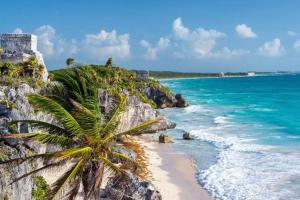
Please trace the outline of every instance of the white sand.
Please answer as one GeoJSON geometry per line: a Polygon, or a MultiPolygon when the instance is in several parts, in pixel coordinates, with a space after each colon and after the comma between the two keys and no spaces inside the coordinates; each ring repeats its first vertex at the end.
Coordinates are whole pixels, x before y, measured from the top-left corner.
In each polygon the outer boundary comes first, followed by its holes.
{"type": "Polygon", "coordinates": [[[162,195],[163,200],[181,200],[179,199],[188,200],[213,200],[203,188],[197,183],[196,176],[196,170],[194,165],[192,161],[187,157],[181,154],[175,153],[169,144],[160,144],[156,141],[153,141],[153,136],[143,136],[139,137],[139,142],[145,147],[145,151],[147,156],[149,160],[149,170],[151,171],[153,179],[152,181],[155,186],[159,189],[162,195]]]}

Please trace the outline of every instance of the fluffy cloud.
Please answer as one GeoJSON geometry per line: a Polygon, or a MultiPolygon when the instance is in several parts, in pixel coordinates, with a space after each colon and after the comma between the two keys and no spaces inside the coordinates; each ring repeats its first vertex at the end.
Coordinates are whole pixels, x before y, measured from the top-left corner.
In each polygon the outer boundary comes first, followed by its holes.
{"type": "Polygon", "coordinates": [[[298,39],[294,44],[294,48],[298,50],[300,50],[300,39],[298,39]]]}
{"type": "Polygon", "coordinates": [[[23,30],[21,28],[16,28],[13,32],[13,33],[19,34],[23,33],[23,30]]]}
{"type": "Polygon", "coordinates": [[[272,57],[279,57],[283,55],[285,51],[284,47],[283,47],[279,38],[275,38],[275,39],[271,41],[265,42],[263,46],[261,46],[258,50],[261,55],[272,57]]]}
{"type": "Polygon", "coordinates": [[[157,43],[154,47],[147,41],[146,40],[142,40],[140,41],[140,45],[145,48],[146,48],[146,52],[144,56],[146,60],[155,60],[157,58],[157,54],[164,50],[165,49],[169,46],[170,40],[167,38],[161,37],[157,43]]]}
{"type": "Polygon", "coordinates": [[[235,29],[239,36],[243,37],[244,38],[256,38],[257,36],[257,34],[256,33],[252,31],[251,27],[250,27],[245,24],[241,24],[237,25],[235,29]]]}
{"type": "MultiPolygon", "coordinates": [[[[186,53],[194,56],[198,58],[203,58],[209,56],[212,52],[212,51],[216,44],[217,40],[218,39],[226,36],[226,34],[215,30],[214,29],[208,30],[205,29],[200,27],[195,30],[190,30],[183,25],[181,18],[177,18],[173,23],[173,30],[175,37],[178,41],[180,47],[181,47],[183,51],[187,51],[186,53]]],[[[179,53],[178,51],[177,54],[179,53]]]]}
{"type": "Polygon", "coordinates": [[[68,56],[76,53],[77,49],[76,40],[73,39],[69,41],[64,39],[56,34],[56,29],[49,25],[43,25],[35,30],[35,33],[38,37],[38,48],[39,50],[46,58],[58,56],[64,56],[62,55],[68,56]]]}
{"type": "Polygon", "coordinates": [[[119,36],[115,30],[111,31],[113,32],[108,32],[104,30],[102,30],[98,33],[94,34],[86,34],[84,39],[83,41],[83,45],[86,52],[84,53],[88,53],[90,58],[91,57],[94,59],[101,60],[109,58],[107,57],[122,58],[120,59],[128,58],[130,55],[130,49],[129,38],[130,38],[129,34],[120,34],[119,36]]]}
{"type": "Polygon", "coordinates": [[[298,34],[293,31],[289,31],[286,33],[290,36],[296,36],[298,34]]]}

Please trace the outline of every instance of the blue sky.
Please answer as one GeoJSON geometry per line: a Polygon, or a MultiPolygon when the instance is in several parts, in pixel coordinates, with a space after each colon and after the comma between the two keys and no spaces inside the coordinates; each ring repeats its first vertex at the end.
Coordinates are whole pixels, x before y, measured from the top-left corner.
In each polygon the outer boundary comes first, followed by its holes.
{"type": "Polygon", "coordinates": [[[65,59],[70,56],[83,63],[103,63],[109,56],[113,57],[115,64],[130,68],[160,70],[204,72],[233,71],[247,71],[251,70],[262,71],[289,70],[300,71],[300,28],[299,24],[300,14],[300,1],[287,0],[283,1],[277,0],[222,0],[188,0],[184,1],[174,0],[165,1],[157,0],[115,0],[105,1],[79,0],[75,1],[47,0],[40,1],[32,0],[22,1],[10,0],[1,3],[0,22],[0,32],[27,32],[36,34],[39,38],[39,49],[43,54],[48,68],[53,69],[64,65],[65,59]]]}

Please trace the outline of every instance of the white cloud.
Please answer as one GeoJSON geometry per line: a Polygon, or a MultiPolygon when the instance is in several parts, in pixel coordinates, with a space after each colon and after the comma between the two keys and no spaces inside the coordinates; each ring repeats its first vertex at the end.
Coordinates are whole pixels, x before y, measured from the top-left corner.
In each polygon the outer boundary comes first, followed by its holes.
{"type": "Polygon", "coordinates": [[[19,34],[23,33],[23,30],[21,28],[16,28],[13,32],[13,33],[19,34]]]}
{"type": "Polygon", "coordinates": [[[210,57],[217,58],[229,59],[233,57],[238,57],[243,55],[250,54],[250,51],[241,49],[229,49],[228,47],[224,47],[224,48],[218,51],[213,52],[210,56],[210,57]]]}
{"type": "Polygon", "coordinates": [[[72,39],[71,41],[66,40],[56,34],[56,29],[49,25],[43,25],[35,30],[35,34],[37,35],[38,39],[38,48],[41,53],[47,58],[47,57],[51,57],[64,56],[62,55],[68,56],[77,52],[77,47],[76,40],[72,39]]]}
{"type": "MultiPolygon", "coordinates": [[[[174,20],[173,25],[173,30],[175,37],[178,41],[179,45],[178,45],[181,49],[186,55],[191,56],[198,58],[203,58],[209,56],[214,48],[218,39],[226,36],[226,34],[221,32],[219,32],[213,29],[207,30],[201,27],[194,30],[190,30],[184,26],[181,20],[181,18],[178,18],[174,20]]],[[[182,53],[178,52],[176,54],[180,55],[184,54],[182,53]]]]}
{"type": "Polygon", "coordinates": [[[128,58],[130,55],[130,49],[129,38],[130,38],[129,34],[120,34],[119,36],[115,30],[111,31],[113,32],[108,32],[104,30],[102,30],[98,33],[94,34],[86,34],[83,43],[86,53],[90,54],[89,56],[95,59],[100,60],[107,59],[108,57],[121,58],[121,59],[128,58]]]}
{"type": "Polygon", "coordinates": [[[253,29],[245,24],[240,24],[238,25],[237,25],[235,29],[239,36],[243,37],[244,38],[256,38],[257,36],[257,34],[251,30],[253,29]]]}
{"type": "Polygon", "coordinates": [[[289,31],[286,33],[290,36],[296,36],[297,34],[297,33],[293,31],[289,31]]]}
{"type": "Polygon", "coordinates": [[[157,54],[161,52],[161,51],[165,49],[169,46],[170,40],[167,38],[161,37],[155,46],[153,48],[152,46],[149,42],[145,40],[141,40],[140,43],[141,46],[145,48],[146,48],[147,52],[146,50],[145,56],[144,54],[145,59],[150,60],[155,60],[157,58],[157,54]]]}
{"type": "Polygon", "coordinates": [[[261,46],[258,50],[261,55],[272,57],[279,57],[283,55],[285,51],[284,47],[283,47],[279,38],[275,38],[275,39],[271,41],[265,42],[263,46],[261,46]]]}
{"type": "Polygon", "coordinates": [[[294,48],[298,50],[300,50],[300,39],[298,39],[294,44],[294,48]]]}

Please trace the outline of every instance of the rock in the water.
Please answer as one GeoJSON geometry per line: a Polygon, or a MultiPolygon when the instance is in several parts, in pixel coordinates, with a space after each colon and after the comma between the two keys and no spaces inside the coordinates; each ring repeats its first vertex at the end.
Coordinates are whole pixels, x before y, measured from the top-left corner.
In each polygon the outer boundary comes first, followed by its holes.
{"type": "Polygon", "coordinates": [[[176,106],[177,107],[187,107],[188,105],[187,101],[183,98],[181,94],[176,94],[175,97],[176,101],[177,99],[176,106]]]}
{"type": "Polygon", "coordinates": [[[181,94],[174,95],[170,93],[166,93],[166,92],[160,89],[156,88],[152,86],[147,86],[145,90],[145,93],[147,97],[155,102],[158,108],[177,107],[184,107],[188,106],[188,104],[181,94]]]}
{"type": "Polygon", "coordinates": [[[161,200],[162,198],[161,194],[160,193],[155,187],[152,183],[145,181],[138,177],[130,173],[126,173],[128,174],[120,174],[113,178],[109,180],[106,186],[104,195],[106,199],[111,200],[161,200]]]}
{"type": "Polygon", "coordinates": [[[159,137],[159,143],[172,143],[171,137],[165,134],[161,134],[159,137]]]}
{"type": "Polygon", "coordinates": [[[186,140],[193,140],[193,139],[190,133],[188,132],[184,132],[183,135],[183,139],[186,140]]]}

